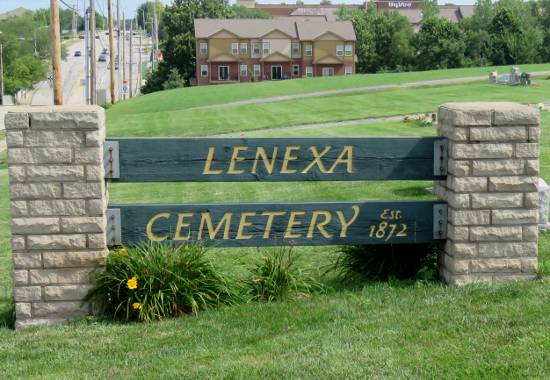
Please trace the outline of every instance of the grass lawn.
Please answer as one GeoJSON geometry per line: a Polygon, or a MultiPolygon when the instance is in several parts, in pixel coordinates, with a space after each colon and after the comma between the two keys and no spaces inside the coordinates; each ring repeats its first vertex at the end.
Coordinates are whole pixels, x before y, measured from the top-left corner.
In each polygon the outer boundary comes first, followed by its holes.
{"type": "MultiPolygon", "coordinates": [[[[0,327],[0,372],[8,378],[102,378],[106,377],[169,378],[333,378],[542,379],[550,377],[550,277],[544,276],[536,281],[490,286],[475,285],[458,288],[435,283],[343,283],[322,274],[335,255],[335,247],[299,247],[297,265],[308,269],[333,288],[325,294],[317,294],[303,299],[265,304],[252,303],[206,311],[197,316],[146,324],[121,325],[91,318],[64,326],[14,331],[0,327]]],[[[114,203],[181,202],[302,201],[372,199],[427,199],[432,196],[423,190],[430,182],[419,181],[372,182],[352,182],[115,184],[110,186],[110,201],[114,203]]],[[[308,130],[254,132],[250,135],[281,136],[326,136],[435,135],[435,128],[397,122],[308,130]]],[[[11,296],[8,191],[0,191],[0,326],[10,311],[11,296]]],[[[400,97],[380,93],[371,98],[354,98],[356,110],[364,103],[376,112],[376,104],[402,113],[408,95],[411,112],[423,110],[424,102],[434,110],[443,93],[431,95],[414,91],[400,97]]],[[[220,269],[235,277],[245,276],[248,266],[259,257],[256,249],[212,249],[208,255],[220,269]]],[[[502,95],[498,91],[510,91],[504,87],[491,87],[489,92],[468,95],[489,98],[508,96],[519,101],[536,101],[550,86],[546,85],[531,92],[518,88],[512,93],[502,95]]],[[[550,182],[550,113],[543,113],[544,132],[541,144],[541,176],[550,182]]],[[[540,261],[550,275],[550,233],[539,239],[540,261]]],[[[305,108],[295,118],[302,121],[312,114],[320,113],[341,97],[331,97],[325,102],[305,108]]],[[[171,129],[167,134],[196,135],[199,129],[181,113],[179,121],[185,126],[171,129]]],[[[275,108],[263,111],[253,119],[242,119],[251,130],[263,118],[279,118],[275,108]]],[[[447,86],[448,100],[467,99],[461,86],[447,86]]],[[[123,128],[115,123],[115,132],[125,131],[129,135],[150,135],[146,127],[123,128]]],[[[7,175],[4,163],[0,162],[0,189],[7,189],[7,175]]],[[[225,128],[219,123],[209,128],[201,127],[202,134],[218,133],[225,128]]],[[[230,123],[238,116],[229,113],[226,120],[230,123]]],[[[160,124],[150,127],[159,133],[160,124]]],[[[143,123],[151,122],[144,113],[143,123]]]]}
{"type": "MultiPolygon", "coordinates": [[[[550,80],[536,79],[536,86],[526,87],[496,85],[483,82],[457,85],[388,90],[321,97],[217,109],[185,109],[181,110],[133,114],[129,115],[117,113],[115,107],[108,110],[107,115],[110,136],[201,136],[256,129],[274,128],[295,125],[411,113],[435,111],[439,104],[450,101],[502,101],[511,100],[524,103],[537,103],[550,97],[550,80]]],[[[159,101],[151,95],[142,97],[161,107],[159,101]]],[[[219,87],[209,86],[215,90],[219,87]]]]}

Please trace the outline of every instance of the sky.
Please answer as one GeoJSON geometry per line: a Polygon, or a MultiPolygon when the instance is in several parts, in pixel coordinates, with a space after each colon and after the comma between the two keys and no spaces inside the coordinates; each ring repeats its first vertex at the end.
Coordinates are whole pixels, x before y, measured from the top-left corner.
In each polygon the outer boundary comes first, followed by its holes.
{"type": "MultiPolygon", "coordinates": [[[[27,8],[33,10],[40,8],[48,8],[51,0],[0,0],[0,13],[1,13],[20,7],[27,8]]],[[[127,15],[133,14],[139,5],[143,3],[146,0],[119,0],[122,8],[124,8],[127,15]]],[[[461,4],[471,4],[476,0],[439,0],[440,4],[448,3],[461,4]]],[[[96,8],[101,13],[107,13],[106,0],[96,0],[96,8]]],[[[66,4],[73,5],[78,3],[80,9],[84,9],[84,3],[89,4],[89,0],[63,0],[66,4]]],[[[333,0],[333,3],[362,3],[364,0],[333,0]]],[[[281,0],[260,0],[257,2],[266,3],[281,3],[281,0]]],[[[304,3],[319,3],[319,1],[305,0],[304,3]]],[[[166,4],[170,4],[172,0],[160,0],[166,4]]],[[[293,0],[287,0],[288,4],[294,2],[293,0]]],[[[117,0],[112,0],[114,6],[116,4],[117,0]]],[[[60,6],[65,7],[62,3],[60,0],[60,6]]],[[[234,0],[230,0],[230,3],[234,3],[234,0]]]]}

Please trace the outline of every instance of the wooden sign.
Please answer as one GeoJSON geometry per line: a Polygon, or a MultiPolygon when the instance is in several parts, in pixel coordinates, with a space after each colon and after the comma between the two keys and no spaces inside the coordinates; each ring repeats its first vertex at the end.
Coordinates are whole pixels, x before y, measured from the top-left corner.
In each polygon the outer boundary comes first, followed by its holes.
{"type": "Polygon", "coordinates": [[[109,231],[116,231],[108,237],[109,245],[130,244],[145,240],[183,244],[198,242],[215,246],[259,246],[369,244],[393,244],[431,242],[445,237],[446,215],[446,204],[436,201],[363,201],[357,202],[301,203],[264,203],[153,205],[110,205],[109,231]]]}
{"type": "Polygon", "coordinates": [[[445,157],[441,148],[445,140],[433,137],[405,137],[401,138],[194,138],[123,138],[107,141],[105,152],[106,178],[122,182],[223,181],[333,181],[356,180],[431,180],[444,178],[444,167],[441,162],[445,157]]]}

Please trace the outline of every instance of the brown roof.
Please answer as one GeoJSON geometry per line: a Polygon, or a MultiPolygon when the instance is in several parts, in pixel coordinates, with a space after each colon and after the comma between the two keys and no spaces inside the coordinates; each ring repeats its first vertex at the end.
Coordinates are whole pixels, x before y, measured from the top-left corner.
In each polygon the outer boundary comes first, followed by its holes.
{"type": "Polygon", "coordinates": [[[440,17],[444,18],[452,22],[459,22],[462,18],[459,10],[458,7],[453,8],[447,7],[440,7],[439,12],[440,17]]]}
{"type": "Polygon", "coordinates": [[[291,18],[284,18],[282,19],[196,19],[194,21],[196,38],[208,38],[217,33],[224,30],[241,38],[259,38],[273,31],[279,31],[287,35],[291,38],[303,40],[313,40],[327,33],[335,34],[345,40],[352,41],[356,39],[353,27],[351,21],[318,22],[314,22],[291,18]]]}
{"type": "Polygon", "coordinates": [[[475,5],[460,5],[459,8],[463,18],[469,17],[473,16],[475,8],[475,5]]]}

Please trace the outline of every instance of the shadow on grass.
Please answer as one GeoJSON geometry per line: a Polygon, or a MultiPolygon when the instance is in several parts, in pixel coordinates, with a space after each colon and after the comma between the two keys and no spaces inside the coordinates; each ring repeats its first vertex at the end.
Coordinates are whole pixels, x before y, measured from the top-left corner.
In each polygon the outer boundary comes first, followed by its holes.
{"type": "Polygon", "coordinates": [[[397,189],[394,189],[392,192],[396,195],[402,196],[405,197],[414,197],[425,196],[429,194],[430,194],[426,189],[427,186],[421,185],[415,185],[413,186],[409,186],[397,189]]]}
{"type": "Polygon", "coordinates": [[[0,299],[0,329],[4,328],[8,328],[13,329],[15,322],[15,306],[11,300],[4,299],[0,299]]]}

